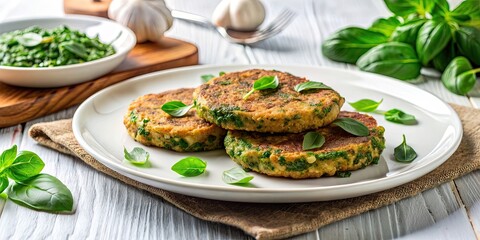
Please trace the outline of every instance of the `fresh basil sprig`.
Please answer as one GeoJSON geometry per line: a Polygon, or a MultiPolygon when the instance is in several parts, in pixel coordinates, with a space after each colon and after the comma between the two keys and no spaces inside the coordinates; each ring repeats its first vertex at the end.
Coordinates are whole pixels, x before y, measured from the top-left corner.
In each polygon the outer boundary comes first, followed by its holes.
{"type": "Polygon", "coordinates": [[[331,90],[332,88],[326,85],[321,82],[308,81],[303,83],[297,84],[294,88],[294,90],[298,92],[301,92],[306,90],[317,89],[331,90]]]}
{"type": "Polygon", "coordinates": [[[134,147],[132,151],[130,153],[124,146],[124,158],[131,163],[137,165],[142,165],[146,164],[149,159],[150,155],[149,153],[142,148],[138,147],[134,147]]]}
{"type": "Polygon", "coordinates": [[[259,90],[274,89],[278,87],[279,83],[278,77],[276,76],[263,76],[255,81],[253,85],[253,87],[248,93],[243,96],[243,99],[247,99],[253,92],[259,90]]]}
{"type": "Polygon", "coordinates": [[[476,73],[480,72],[480,68],[474,69],[467,58],[461,56],[453,59],[446,68],[444,72],[441,77],[442,82],[445,87],[452,92],[456,94],[463,95],[467,94],[475,86],[476,80],[476,73]]]}
{"type": "Polygon", "coordinates": [[[161,109],[168,114],[174,117],[181,117],[185,115],[194,105],[195,104],[187,105],[180,101],[171,101],[162,105],[161,109]]]}
{"type": "Polygon", "coordinates": [[[255,177],[247,173],[240,167],[234,167],[234,168],[224,171],[222,175],[222,179],[225,183],[232,184],[245,184],[251,181],[251,180],[255,177]]]}
{"type": "MultiPolygon", "coordinates": [[[[201,78],[204,83],[205,83],[211,80],[211,79],[216,77],[215,75],[209,74],[204,74],[206,75],[201,75],[201,78]]],[[[224,76],[222,75],[227,74],[223,71],[221,71],[220,73],[219,71],[219,76],[224,76]]]]}
{"type": "Polygon", "coordinates": [[[309,132],[305,134],[304,137],[302,145],[303,150],[309,150],[317,148],[320,148],[325,142],[325,137],[319,133],[317,132],[309,132]]]}
{"type": "Polygon", "coordinates": [[[361,122],[357,120],[350,118],[346,118],[340,117],[335,120],[332,124],[341,128],[347,132],[356,136],[368,136],[370,133],[369,129],[361,122]]]}
{"type": "Polygon", "coordinates": [[[398,109],[392,109],[384,113],[384,115],[385,119],[389,121],[406,125],[413,125],[417,123],[416,119],[414,115],[408,114],[398,109]]]}
{"type": "Polygon", "coordinates": [[[391,42],[387,43],[381,44],[371,49],[359,58],[356,65],[363,71],[376,73],[392,77],[403,80],[409,80],[417,78],[420,74],[420,71],[422,66],[413,47],[405,43],[395,42],[391,42]]]}
{"type": "Polygon", "coordinates": [[[350,63],[355,64],[358,59],[366,52],[370,49],[380,44],[388,41],[388,37],[381,33],[356,27],[350,27],[341,30],[335,33],[330,37],[323,42],[322,47],[322,51],[325,56],[331,59],[336,61],[350,63]]]}
{"type": "Polygon", "coordinates": [[[403,140],[401,144],[395,148],[394,149],[394,157],[396,161],[405,163],[409,163],[413,161],[417,156],[417,154],[413,148],[406,143],[406,138],[404,134],[403,135],[403,140]]]}
{"type": "Polygon", "coordinates": [[[393,16],[392,17],[386,18],[382,18],[378,19],[372,23],[372,25],[368,30],[377,32],[381,33],[387,37],[390,37],[391,35],[395,30],[401,23],[397,17],[393,16]]]}
{"type": "Polygon", "coordinates": [[[363,112],[371,112],[375,111],[378,107],[383,101],[383,99],[377,102],[373,100],[369,99],[362,99],[355,102],[349,102],[350,107],[351,106],[358,111],[363,112]]]}
{"type": "Polygon", "coordinates": [[[36,210],[50,212],[71,212],[73,209],[73,197],[69,189],[59,180],[53,176],[46,174],[38,174],[43,170],[44,163],[38,155],[29,151],[20,151],[17,155],[17,146],[13,145],[10,149],[4,150],[0,156],[0,194],[6,190],[8,198],[18,204],[36,210]],[[9,177],[12,180],[10,185],[9,177]]]}
{"type": "Polygon", "coordinates": [[[190,177],[197,176],[201,174],[205,171],[207,164],[206,162],[201,159],[197,157],[191,156],[184,158],[179,161],[172,166],[171,169],[172,170],[181,175],[186,177],[190,177]]]}

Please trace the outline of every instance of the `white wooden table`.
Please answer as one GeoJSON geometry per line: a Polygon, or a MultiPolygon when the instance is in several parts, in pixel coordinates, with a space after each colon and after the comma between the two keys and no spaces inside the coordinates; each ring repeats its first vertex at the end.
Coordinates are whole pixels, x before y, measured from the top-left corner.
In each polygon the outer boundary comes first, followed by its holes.
{"type": "MultiPolygon", "coordinates": [[[[0,200],[0,239],[198,239],[242,239],[251,238],[240,230],[229,226],[200,220],[187,214],[155,196],[125,185],[92,169],[74,158],[37,145],[26,133],[33,123],[73,117],[75,107],[60,112],[11,127],[0,129],[0,151],[16,143],[20,148],[38,153],[46,163],[44,171],[57,176],[72,190],[77,207],[74,215],[58,215],[38,212],[18,206],[8,201],[0,200]]],[[[330,61],[321,55],[321,42],[334,31],[349,25],[368,26],[374,19],[390,15],[382,0],[264,0],[270,18],[287,6],[299,14],[286,31],[274,38],[252,47],[230,44],[213,30],[183,22],[177,21],[167,35],[192,42],[198,46],[201,64],[247,63],[251,64],[264,63],[320,65],[355,70],[354,66],[330,61]]],[[[480,172],[477,171],[408,199],[324,227],[315,231],[294,238],[297,239],[388,239],[392,238],[467,239],[480,238],[480,172]]],[[[58,16],[63,14],[62,0],[0,0],[0,21],[23,17],[38,16],[58,16]]],[[[457,96],[446,91],[438,79],[428,79],[417,86],[436,95],[446,101],[462,105],[477,107],[480,103],[480,99],[457,96]]],[[[219,0],[204,1],[170,0],[167,5],[173,8],[209,16],[219,0]]]]}

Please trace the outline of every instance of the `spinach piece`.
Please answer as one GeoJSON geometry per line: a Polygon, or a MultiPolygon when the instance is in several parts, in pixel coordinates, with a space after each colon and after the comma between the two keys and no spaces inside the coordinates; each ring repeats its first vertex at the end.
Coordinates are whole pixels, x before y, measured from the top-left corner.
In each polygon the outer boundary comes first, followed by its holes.
{"type": "Polygon", "coordinates": [[[418,57],[423,65],[425,66],[438,54],[443,50],[448,43],[452,37],[451,29],[448,23],[445,19],[441,18],[436,18],[429,20],[420,28],[417,39],[416,44],[416,48],[418,55],[418,57]]]}
{"type": "Polygon", "coordinates": [[[190,177],[197,176],[201,174],[205,171],[207,164],[206,162],[201,159],[197,157],[190,156],[185,158],[184,158],[179,161],[172,166],[171,169],[172,170],[181,175],[186,177],[190,177]]]}
{"type": "Polygon", "coordinates": [[[332,124],[341,128],[347,132],[356,136],[368,136],[370,133],[369,129],[361,122],[355,119],[350,118],[346,118],[340,117],[335,120],[332,124]]]}
{"type": "Polygon", "coordinates": [[[393,16],[392,17],[386,18],[381,18],[374,21],[372,25],[368,30],[381,33],[386,36],[389,37],[394,31],[401,23],[398,19],[397,17],[393,16]]]}
{"type": "Polygon", "coordinates": [[[398,123],[406,125],[413,125],[417,123],[417,122],[414,115],[408,114],[398,109],[392,109],[384,113],[384,116],[387,121],[398,123]]]}
{"type": "Polygon", "coordinates": [[[322,47],[322,51],[325,56],[332,60],[342,62],[350,63],[355,64],[360,57],[361,56],[370,49],[380,44],[388,41],[388,37],[381,33],[356,27],[350,27],[338,31],[331,36],[323,42],[322,47]]]}
{"type": "Polygon", "coordinates": [[[320,82],[308,81],[303,83],[297,84],[294,88],[294,90],[298,92],[301,92],[305,90],[318,89],[331,90],[332,88],[320,82]]]}
{"type": "Polygon", "coordinates": [[[255,81],[253,85],[253,88],[246,94],[243,97],[244,100],[248,98],[248,96],[252,94],[255,91],[259,90],[274,89],[278,87],[279,83],[278,77],[276,76],[263,76],[255,81]]]}
{"type": "Polygon", "coordinates": [[[181,117],[185,115],[194,105],[193,104],[189,105],[187,105],[180,101],[171,101],[162,105],[161,109],[165,112],[171,116],[176,117],[181,117]]]}
{"type": "Polygon", "coordinates": [[[320,148],[325,142],[325,137],[319,133],[317,132],[309,132],[305,134],[304,137],[302,145],[303,150],[309,150],[317,148],[320,148]]]}
{"type": "Polygon", "coordinates": [[[137,165],[144,165],[149,160],[150,154],[142,148],[138,147],[134,147],[132,151],[130,153],[124,146],[124,158],[131,163],[137,165]]]}
{"type": "Polygon", "coordinates": [[[469,59],[469,60],[477,65],[480,65],[480,30],[476,28],[472,27],[463,26],[458,29],[455,33],[455,41],[461,54],[469,59]]]}
{"type": "Polygon", "coordinates": [[[404,23],[396,28],[393,32],[390,37],[390,40],[396,42],[401,42],[406,43],[412,46],[415,46],[418,33],[420,29],[426,21],[425,19],[415,19],[404,23]]]}
{"type": "Polygon", "coordinates": [[[476,82],[476,73],[480,72],[480,68],[473,69],[468,59],[462,56],[460,56],[453,59],[449,64],[445,70],[441,77],[442,82],[445,87],[452,92],[459,95],[464,95],[468,93],[474,86],[476,82]]]}
{"type": "Polygon", "coordinates": [[[403,140],[401,144],[395,148],[394,149],[394,157],[396,161],[404,163],[409,163],[413,161],[417,157],[417,153],[415,151],[411,146],[407,145],[406,140],[405,134],[403,134],[403,140]]]}
{"type": "Polygon", "coordinates": [[[378,102],[375,101],[370,99],[362,99],[352,103],[349,102],[349,106],[350,105],[355,109],[358,111],[363,112],[371,112],[375,111],[378,107],[383,101],[383,99],[382,99],[378,102]]]}
{"type": "Polygon", "coordinates": [[[7,192],[9,199],[18,204],[36,210],[51,212],[71,212],[73,209],[73,197],[69,189],[59,180],[53,176],[46,174],[39,174],[20,182],[17,182],[10,186],[7,192]]]}
{"type": "Polygon", "coordinates": [[[413,47],[407,44],[398,42],[387,43],[381,44],[371,49],[362,56],[360,58],[357,62],[357,66],[364,71],[376,73],[392,77],[403,80],[408,80],[417,78],[420,75],[421,65],[413,47]]]}
{"type": "Polygon", "coordinates": [[[32,152],[28,151],[21,151],[17,156],[14,161],[7,169],[7,173],[8,177],[16,181],[22,181],[39,174],[42,170],[44,166],[44,163],[38,155],[32,152]]]}
{"type": "Polygon", "coordinates": [[[224,171],[222,175],[222,179],[225,183],[232,184],[245,184],[251,181],[251,180],[255,177],[247,173],[240,167],[234,167],[234,168],[224,171]]]}

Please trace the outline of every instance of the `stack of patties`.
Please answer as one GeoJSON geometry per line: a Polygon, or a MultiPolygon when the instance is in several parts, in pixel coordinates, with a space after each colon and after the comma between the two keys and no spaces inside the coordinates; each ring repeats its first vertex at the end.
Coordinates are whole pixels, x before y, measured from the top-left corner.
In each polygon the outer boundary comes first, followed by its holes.
{"type": "Polygon", "coordinates": [[[297,92],[294,87],[309,80],[283,72],[254,69],[240,72],[231,72],[215,78],[197,88],[179,89],[156,94],[150,94],[140,97],[132,102],[124,119],[124,123],[131,137],[142,144],[155,146],[181,152],[204,151],[225,148],[227,153],[233,160],[244,168],[272,176],[279,176],[295,178],[314,178],[324,176],[332,176],[337,173],[359,169],[377,162],[384,147],[383,127],[377,125],[376,120],[367,115],[351,112],[340,112],[345,99],[333,89],[315,89],[297,92]],[[336,126],[328,125],[339,117],[356,119],[369,128],[369,135],[360,137],[355,136],[336,126]],[[171,101],[180,101],[187,105],[195,102],[195,106],[181,117],[173,117],[161,110],[162,105],[171,101]],[[318,148],[303,150],[302,144],[305,134],[312,131],[320,133],[325,139],[325,143],[318,148]],[[278,77],[278,87],[255,91],[246,98],[246,94],[251,91],[255,81],[263,77],[278,77]]]}
{"type": "Polygon", "coordinates": [[[237,163],[244,168],[272,176],[278,176],[296,178],[315,178],[323,176],[332,176],[339,172],[356,170],[377,162],[384,147],[384,128],[377,125],[376,120],[368,115],[352,112],[339,112],[345,99],[333,89],[315,89],[297,92],[294,87],[309,80],[300,78],[284,72],[254,69],[245,71],[228,73],[213,79],[197,88],[194,93],[194,97],[198,116],[229,131],[224,142],[227,154],[237,163]],[[337,117],[352,118],[364,124],[369,130],[369,135],[360,137],[353,135],[336,126],[330,125],[337,117]],[[324,136],[326,142],[320,147],[315,149],[303,150],[302,146],[305,133],[314,131],[324,136]],[[277,76],[279,84],[276,88],[255,91],[245,99],[245,96],[252,88],[256,80],[269,76],[277,76]]]}

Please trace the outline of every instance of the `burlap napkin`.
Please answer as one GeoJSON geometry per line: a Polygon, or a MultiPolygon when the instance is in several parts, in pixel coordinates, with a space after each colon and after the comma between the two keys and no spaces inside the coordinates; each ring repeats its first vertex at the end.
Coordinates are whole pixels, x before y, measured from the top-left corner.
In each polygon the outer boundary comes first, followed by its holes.
{"type": "Polygon", "coordinates": [[[149,186],[130,179],[111,170],[97,161],[80,147],[73,135],[71,125],[71,120],[63,120],[52,122],[35,124],[30,129],[30,136],[41,144],[70,155],[76,156],[94,168],[125,183],[147,191],[163,198],[183,210],[201,219],[209,221],[218,222],[238,227],[258,239],[272,239],[287,237],[311,231],[328,224],[374,209],[393,203],[399,200],[412,196],[463,175],[479,168],[480,164],[480,110],[453,105],[462,120],[464,130],[464,134],[461,144],[453,156],[442,165],[430,173],[414,181],[392,189],[377,193],[350,199],[322,202],[307,203],[273,204],[240,203],[211,200],[185,196],[149,186]]]}

